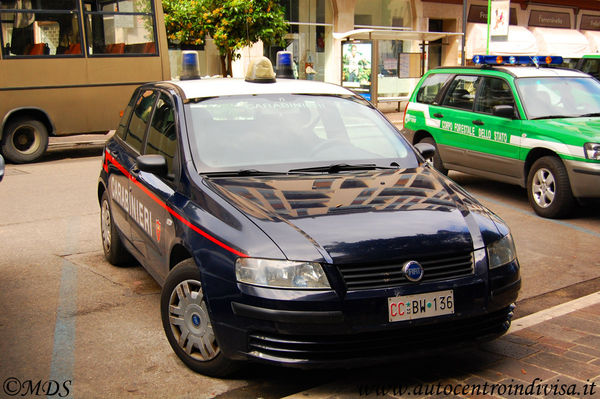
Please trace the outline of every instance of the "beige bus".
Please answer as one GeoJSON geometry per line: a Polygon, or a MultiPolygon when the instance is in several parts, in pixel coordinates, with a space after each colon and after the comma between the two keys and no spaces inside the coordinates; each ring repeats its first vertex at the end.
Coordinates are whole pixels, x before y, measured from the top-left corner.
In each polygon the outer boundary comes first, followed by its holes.
{"type": "Polygon", "coordinates": [[[169,79],[170,75],[166,35],[161,0],[0,0],[0,123],[1,153],[10,161],[17,163],[31,162],[39,158],[47,148],[49,135],[64,135],[107,131],[118,126],[119,115],[136,86],[146,82],[169,79]]]}

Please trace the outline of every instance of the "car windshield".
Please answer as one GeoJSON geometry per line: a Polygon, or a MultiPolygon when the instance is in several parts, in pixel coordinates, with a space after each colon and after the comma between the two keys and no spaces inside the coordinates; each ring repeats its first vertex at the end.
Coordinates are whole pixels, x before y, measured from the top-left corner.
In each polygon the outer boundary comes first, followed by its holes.
{"type": "Polygon", "coordinates": [[[592,78],[562,77],[556,77],[538,78],[519,78],[516,82],[528,119],[563,118],[590,116],[600,116],[600,83],[592,78]]]}
{"type": "Polygon", "coordinates": [[[294,169],[303,169],[307,172],[354,170],[362,168],[395,167],[417,167],[417,160],[414,152],[385,118],[361,100],[351,96],[274,94],[276,95],[230,96],[203,99],[190,104],[188,109],[192,124],[191,144],[199,173],[235,171],[248,174],[263,172],[286,173],[294,169]]]}

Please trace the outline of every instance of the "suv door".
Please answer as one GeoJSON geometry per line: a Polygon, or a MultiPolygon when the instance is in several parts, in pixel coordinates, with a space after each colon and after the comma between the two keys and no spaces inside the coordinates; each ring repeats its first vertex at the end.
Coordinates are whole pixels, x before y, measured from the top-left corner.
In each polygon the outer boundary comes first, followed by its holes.
{"type": "Polygon", "coordinates": [[[146,259],[145,264],[150,266],[150,272],[158,274],[154,276],[158,281],[164,281],[168,273],[168,257],[169,244],[174,234],[173,222],[167,209],[175,192],[175,186],[180,172],[176,114],[172,99],[162,91],[159,96],[149,124],[143,153],[163,156],[167,164],[167,176],[160,176],[134,168],[132,175],[136,180],[136,184],[132,188],[132,193],[137,198],[148,198],[144,205],[144,223],[133,223],[131,228],[135,244],[146,259]],[[152,193],[153,198],[148,197],[148,192],[152,193]]]}
{"type": "Polygon", "coordinates": [[[485,77],[481,83],[476,96],[474,112],[480,115],[473,115],[473,123],[476,124],[475,137],[472,141],[472,145],[467,152],[467,166],[473,168],[484,171],[488,171],[498,175],[503,175],[513,177],[520,177],[523,171],[522,162],[519,162],[519,146],[511,144],[511,136],[520,137],[522,129],[511,87],[507,81],[498,77],[485,77]],[[498,110],[498,106],[512,107],[512,116],[494,116],[494,109],[498,110]]]}
{"type": "Polygon", "coordinates": [[[452,169],[453,165],[465,166],[468,162],[466,154],[475,144],[475,137],[479,121],[473,112],[477,90],[483,78],[477,75],[457,75],[450,84],[445,94],[438,112],[433,116],[438,116],[441,120],[437,136],[433,136],[441,149],[440,154],[446,167],[452,169]]]}

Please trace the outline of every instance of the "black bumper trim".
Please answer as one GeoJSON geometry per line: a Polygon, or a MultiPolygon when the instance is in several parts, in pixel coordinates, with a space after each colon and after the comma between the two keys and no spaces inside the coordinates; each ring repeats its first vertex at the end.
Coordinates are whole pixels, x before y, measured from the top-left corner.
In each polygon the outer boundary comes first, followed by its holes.
{"type": "Polygon", "coordinates": [[[336,324],[344,321],[344,314],[340,311],[298,311],[280,310],[257,307],[240,303],[232,302],[231,307],[235,315],[240,316],[276,322],[289,323],[303,323],[326,324],[336,324]]]}

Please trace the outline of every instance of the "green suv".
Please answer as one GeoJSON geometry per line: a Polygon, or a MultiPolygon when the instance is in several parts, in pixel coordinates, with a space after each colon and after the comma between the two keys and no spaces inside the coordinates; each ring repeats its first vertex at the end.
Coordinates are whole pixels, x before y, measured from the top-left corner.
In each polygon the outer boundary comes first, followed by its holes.
{"type": "MultiPolygon", "coordinates": [[[[586,74],[573,70],[517,65],[484,65],[474,67],[443,67],[428,71],[418,83],[405,110],[403,133],[413,145],[420,142],[433,144],[437,149],[432,162],[440,172],[447,174],[448,170],[455,170],[526,187],[530,204],[538,215],[550,218],[566,217],[579,199],[600,198],[600,82],[586,74]]],[[[476,56],[473,61],[496,63],[495,60],[502,61],[502,57],[476,56]]],[[[524,63],[521,57],[509,57],[513,63],[524,63]]]]}

